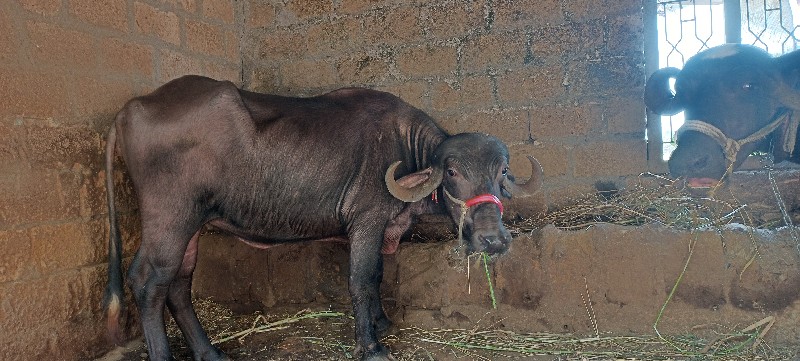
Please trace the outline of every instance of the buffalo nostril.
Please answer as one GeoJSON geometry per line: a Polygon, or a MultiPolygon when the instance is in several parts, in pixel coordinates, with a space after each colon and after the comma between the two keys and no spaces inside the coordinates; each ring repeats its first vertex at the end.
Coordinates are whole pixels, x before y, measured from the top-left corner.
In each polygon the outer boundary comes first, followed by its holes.
{"type": "Polygon", "coordinates": [[[692,164],[694,170],[701,170],[707,167],[708,163],[708,157],[709,156],[705,155],[704,156],[697,158],[692,164]]]}
{"type": "Polygon", "coordinates": [[[507,242],[503,242],[503,238],[492,236],[480,236],[479,239],[480,239],[483,250],[491,254],[499,253],[505,251],[507,242]]]}

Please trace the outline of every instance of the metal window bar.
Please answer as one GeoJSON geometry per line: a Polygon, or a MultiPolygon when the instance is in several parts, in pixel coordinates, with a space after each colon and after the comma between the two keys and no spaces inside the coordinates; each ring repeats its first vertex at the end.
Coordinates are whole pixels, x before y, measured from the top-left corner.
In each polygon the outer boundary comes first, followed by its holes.
{"type": "MultiPolygon", "coordinates": [[[[650,69],[654,70],[658,68],[670,66],[681,68],[688,58],[705,49],[725,43],[747,43],[763,48],[774,55],[786,53],[797,49],[800,44],[800,0],[655,0],[655,6],[645,6],[656,18],[657,35],[649,38],[658,45],[647,47],[648,51],[653,51],[658,55],[649,55],[650,69]]],[[[648,141],[653,143],[648,148],[652,169],[657,162],[663,169],[663,163],[674,148],[674,133],[683,123],[683,114],[670,117],[650,116],[654,124],[648,124],[648,141]]]]}

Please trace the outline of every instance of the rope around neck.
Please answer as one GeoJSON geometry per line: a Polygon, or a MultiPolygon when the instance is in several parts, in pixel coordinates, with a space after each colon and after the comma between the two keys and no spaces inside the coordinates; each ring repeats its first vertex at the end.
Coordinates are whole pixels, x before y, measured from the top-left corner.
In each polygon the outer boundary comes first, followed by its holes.
{"type": "Polygon", "coordinates": [[[462,237],[463,233],[463,227],[465,218],[469,208],[466,204],[467,203],[456,198],[449,193],[446,188],[442,187],[444,193],[449,199],[455,203],[460,205],[461,210],[460,219],[458,225],[458,239],[460,243],[463,239],[462,237]]]}
{"type": "Polygon", "coordinates": [[[453,196],[443,187],[444,194],[452,201],[461,207],[461,213],[459,223],[459,228],[458,233],[460,242],[462,239],[464,221],[469,208],[484,203],[492,203],[498,206],[501,216],[502,216],[504,209],[503,205],[497,197],[489,193],[483,194],[473,197],[466,201],[462,201],[453,196]]]}
{"type": "Polygon", "coordinates": [[[790,154],[793,151],[796,139],[796,134],[792,134],[792,130],[796,133],[800,121],[800,117],[790,117],[791,112],[786,111],[780,114],[773,121],[749,136],[738,140],[733,139],[724,134],[720,129],[706,122],[699,120],[687,120],[677,133],[680,134],[688,130],[697,131],[710,137],[719,143],[722,147],[725,153],[726,158],[729,164],[735,163],[738,153],[743,145],[755,142],[764,139],[772,132],[789,120],[791,120],[787,126],[787,131],[784,133],[783,150],[790,154]]]}

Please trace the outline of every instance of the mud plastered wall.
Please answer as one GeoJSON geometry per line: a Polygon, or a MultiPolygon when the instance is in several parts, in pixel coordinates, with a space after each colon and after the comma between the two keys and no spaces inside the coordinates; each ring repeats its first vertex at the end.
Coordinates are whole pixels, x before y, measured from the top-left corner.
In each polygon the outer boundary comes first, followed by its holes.
{"type": "MultiPolygon", "coordinates": [[[[0,354],[6,360],[69,360],[90,358],[106,347],[100,303],[106,280],[107,222],[102,158],[105,134],[115,113],[129,98],[150,91],[163,82],[185,73],[198,73],[239,82],[240,74],[238,39],[242,21],[237,3],[232,1],[16,0],[0,2],[0,354]]],[[[126,256],[130,256],[138,238],[138,221],[129,183],[120,185],[117,196],[122,216],[126,256]]],[[[122,183],[123,171],[114,175],[122,183]]]]}
{"type": "Polygon", "coordinates": [[[623,176],[638,174],[647,169],[643,95],[644,74],[642,2],[638,1],[531,0],[525,1],[385,1],[353,0],[329,1],[305,0],[281,1],[248,1],[247,14],[242,53],[245,84],[252,89],[289,95],[316,94],[343,86],[361,85],[391,92],[434,116],[448,132],[478,131],[494,134],[510,145],[513,165],[525,175],[529,168],[523,154],[533,154],[542,162],[547,177],[546,186],[550,201],[555,203],[567,196],[589,191],[597,180],[618,181],[623,176]]]}

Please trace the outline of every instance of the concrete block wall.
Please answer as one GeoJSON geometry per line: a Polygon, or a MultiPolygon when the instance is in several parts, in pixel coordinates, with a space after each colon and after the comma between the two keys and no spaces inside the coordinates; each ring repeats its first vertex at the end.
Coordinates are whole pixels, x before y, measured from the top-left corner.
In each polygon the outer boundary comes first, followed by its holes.
{"type": "Polygon", "coordinates": [[[647,170],[645,134],[645,111],[642,98],[645,77],[643,49],[644,39],[642,1],[533,0],[523,1],[491,0],[481,1],[453,0],[436,2],[381,0],[248,0],[245,6],[246,14],[242,50],[244,84],[251,89],[288,95],[313,95],[344,86],[359,85],[392,92],[432,115],[449,132],[478,131],[494,134],[510,145],[513,167],[529,171],[523,154],[534,154],[543,165],[547,179],[546,186],[550,202],[557,204],[572,196],[591,191],[598,180],[624,185],[624,178],[647,170]]]}
{"type": "MultiPolygon", "coordinates": [[[[174,1],[124,0],[12,0],[0,2],[0,354],[4,360],[64,360],[89,359],[106,348],[100,303],[106,280],[107,223],[103,168],[104,136],[116,112],[129,98],[148,92],[167,80],[183,74],[197,73],[241,83],[239,41],[242,20],[239,2],[224,0],[178,0],[174,1]]],[[[122,212],[126,256],[130,256],[139,237],[132,192],[121,171],[114,175],[121,184],[116,195],[122,212]]]]}

